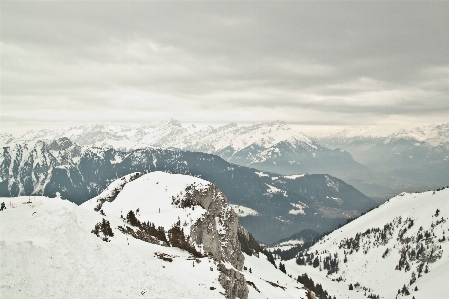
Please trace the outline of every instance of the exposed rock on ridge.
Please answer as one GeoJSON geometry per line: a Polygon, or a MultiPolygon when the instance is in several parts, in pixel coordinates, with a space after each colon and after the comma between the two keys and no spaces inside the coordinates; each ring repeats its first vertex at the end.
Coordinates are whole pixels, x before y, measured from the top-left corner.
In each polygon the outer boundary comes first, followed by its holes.
{"type": "Polygon", "coordinates": [[[226,197],[215,185],[210,184],[208,188],[204,190],[198,190],[193,186],[189,186],[186,190],[185,200],[189,200],[202,207],[207,211],[191,228],[190,234],[192,241],[198,244],[202,244],[205,252],[211,252],[214,257],[219,261],[223,261],[231,263],[236,269],[241,270],[244,262],[244,257],[241,251],[241,246],[238,237],[237,232],[240,226],[237,215],[228,204],[226,197]]]}
{"type": "Polygon", "coordinates": [[[241,299],[247,299],[249,291],[246,280],[243,274],[233,269],[227,269],[223,264],[219,264],[217,268],[221,272],[218,280],[222,286],[226,291],[226,298],[233,299],[237,297],[241,299]]]}

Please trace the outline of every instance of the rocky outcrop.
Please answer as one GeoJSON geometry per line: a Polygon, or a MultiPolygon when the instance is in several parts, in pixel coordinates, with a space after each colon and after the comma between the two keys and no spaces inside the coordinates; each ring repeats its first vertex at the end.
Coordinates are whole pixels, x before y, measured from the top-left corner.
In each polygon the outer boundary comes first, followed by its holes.
{"type": "Polygon", "coordinates": [[[237,297],[241,299],[247,299],[249,291],[247,283],[245,278],[243,274],[233,269],[227,269],[223,264],[219,264],[217,267],[220,272],[219,279],[218,279],[221,285],[226,291],[226,298],[233,299],[237,297]]]}
{"type": "Polygon", "coordinates": [[[238,230],[240,226],[237,215],[228,204],[226,196],[213,184],[209,184],[206,188],[197,188],[193,185],[186,188],[186,194],[180,204],[183,206],[188,205],[199,205],[207,211],[191,228],[190,234],[191,240],[197,244],[202,244],[203,250],[207,253],[211,253],[214,258],[219,262],[223,261],[228,262],[238,270],[242,269],[244,261],[244,255],[242,254],[241,247],[238,237],[238,230]]]}
{"type": "Polygon", "coordinates": [[[259,256],[259,252],[263,251],[259,244],[255,239],[243,226],[239,225],[238,232],[238,239],[241,245],[241,250],[245,253],[250,256],[253,255],[259,256]]]}

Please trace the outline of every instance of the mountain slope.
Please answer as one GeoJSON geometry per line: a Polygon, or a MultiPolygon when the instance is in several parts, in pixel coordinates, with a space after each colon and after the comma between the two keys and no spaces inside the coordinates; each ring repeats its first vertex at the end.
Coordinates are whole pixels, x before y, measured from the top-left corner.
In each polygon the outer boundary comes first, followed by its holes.
{"type": "Polygon", "coordinates": [[[126,152],[109,149],[103,149],[78,146],[65,137],[48,143],[40,141],[34,144],[20,144],[3,148],[3,152],[0,156],[0,195],[5,196],[30,195],[60,196],[79,204],[90,198],[97,196],[112,182],[122,176],[137,172],[163,171],[200,177],[213,183],[222,190],[232,204],[240,206],[240,210],[251,209],[257,214],[241,218],[241,222],[259,240],[265,243],[270,243],[306,228],[322,231],[331,229],[355,213],[359,214],[375,205],[374,201],[366,201],[366,196],[359,192],[348,192],[354,188],[335,178],[323,175],[309,176],[293,180],[269,173],[264,174],[256,170],[231,164],[216,156],[202,153],[176,151],[157,149],[142,149],[126,152]],[[338,198],[349,205],[336,205],[332,197],[338,198]],[[336,190],[333,185],[345,186],[336,190]],[[322,188],[318,184],[326,184],[322,188]]]}
{"type": "Polygon", "coordinates": [[[209,182],[193,177],[156,172],[144,175],[135,174],[116,181],[99,196],[80,206],[58,198],[35,197],[28,203],[28,197],[0,198],[7,203],[7,209],[0,213],[1,228],[0,240],[2,295],[11,298],[89,298],[97,297],[114,298],[179,298],[236,298],[291,298],[306,297],[306,292],[301,286],[271,265],[263,254],[254,253],[250,256],[241,253],[239,240],[236,235],[236,215],[227,204],[225,196],[209,182]],[[189,222],[187,226],[182,225],[182,229],[186,234],[186,240],[200,252],[209,256],[195,257],[189,252],[173,246],[180,236],[172,231],[179,219],[189,222]],[[170,246],[157,240],[145,228],[145,219],[165,229],[164,238],[169,240],[170,246]],[[135,214],[137,224],[132,222],[131,211],[123,219],[120,212],[139,207],[135,214]],[[194,237],[205,222],[208,229],[201,231],[202,239],[194,237]],[[172,201],[172,197],[190,205],[184,207],[172,201]],[[99,203],[103,203],[100,212],[92,209],[99,203]],[[234,260],[230,253],[241,257],[234,260]],[[218,245],[211,249],[207,247],[214,243],[218,245]]]}
{"type": "Polygon", "coordinates": [[[403,297],[409,293],[416,298],[443,298],[448,294],[444,284],[449,278],[446,270],[449,265],[448,255],[449,247],[447,236],[449,229],[449,207],[448,203],[449,189],[421,193],[403,193],[391,199],[384,204],[326,236],[304,253],[300,254],[297,261],[291,260],[286,263],[289,273],[297,275],[307,273],[332,293],[358,298],[363,296],[377,295],[381,298],[403,297]],[[351,284],[354,290],[348,290],[351,284]]]}

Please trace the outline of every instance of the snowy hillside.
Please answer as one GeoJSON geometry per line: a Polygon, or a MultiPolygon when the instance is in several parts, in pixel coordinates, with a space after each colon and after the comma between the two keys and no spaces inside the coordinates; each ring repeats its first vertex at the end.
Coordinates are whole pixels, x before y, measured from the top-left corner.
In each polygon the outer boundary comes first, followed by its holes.
{"type": "Polygon", "coordinates": [[[221,192],[208,182],[194,177],[159,172],[143,175],[136,173],[116,181],[99,196],[80,206],[58,198],[36,197],[29,197],[1,198],[8,208],[0,213],[1,232],[0,237],[0,276],[2,297],[9,298],[223,298],[306,298],[306,290],[293,279],[276,269],[264,255],[253,251],[251,256],[244,254],[234,245],[241,246],[233,228],[240,230],[235,215],[221,192]],[[196,248],[197,252],[204,253],[199,256],[191,249],[183,250],[172,246],[179,243],[179,228],[187,235],[183,240],[196,248]],[[165,231],[164,236],[152,233],[151,224],[155,224],[158,232],[165,231]],[[94,211],[100,202],[102,209],[94,211]],[[181,225],[175,229],[178,220],[181,225]],[[212,248],[207,248],[212,244],[217,244],[212,248]],[[241,258],[234,258],[238,254],[241,258]]]}
{"type": "Polygon", "coordinates": [[[391,199],[384,204],[328,235],[304,253],[300,253],[298,258],[286,262],[287,272],[295,276],[306,273],[331,293],[336,294],[337,298],[396,298],[410,295],[416,298],[447,298],[448,290],[446,285],[449,278],[449,256],[449,243],[447,237],[449,233],[449,189],[440,190],[421,193],[403,193],[391,199]]]}

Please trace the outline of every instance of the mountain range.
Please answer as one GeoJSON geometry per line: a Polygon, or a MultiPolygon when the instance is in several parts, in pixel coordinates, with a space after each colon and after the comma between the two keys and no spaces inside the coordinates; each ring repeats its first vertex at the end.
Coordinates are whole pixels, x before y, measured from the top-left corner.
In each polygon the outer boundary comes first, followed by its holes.
{"type": "Polygon", "coordinates": [[[31,131],[17,138],[6,135],[1,136],[1,140],[4,145],[10,145],[16,143],[34,143],[40,140],[52,140],[65,137],[82,146],[109,148],[125,151],[144,148],[158,148],[184,150],[214,154],[219,156],[229,162],[262,170],[284,174],[311,173],[324,173],[343,178],[350,176],[356,176],[363,172],[369,172],[368,168],[356,162],[349,153],[339,149],[332,150],[319,144],[306,135],[294,130],[283,122],[259,123],[243,126],[232,123],[216,128],[212,127],[198,128],[193,125],[185,127],[179,121],[171,119],[140,126],[124,125],[94,125],[64,128],[52,130],[31,131]]]}
{"type": "Polygon", "coordinates": [[[40,140],[49,141],[64,137],[81,146],[108,148],[124,151],[146,148],[160,148],[209,153],[217,155],[231,163],[285,175],[302,173],[321,174],[328,174],[342,179],[371,197],[381,202],[403,191],[421,191],[439,187],[448,183],[445,178],[449,176],[449,124],[433,125],[391,132],[389,128],[369,127],[347,128],[314,135],[310,137],[293,129],[283,122],[257,123],[250,125],[239,125],[232,123],[218,127],[198,127],[194,125],[186,126],[175,120],[171,119],[143,125],[89,125],[51,130],[30,131],[18,138],[6,133],[0,134],[0,143],[4,146],[15,144],[34,143],[40,140]]]}
{"type": "Polygon", "coordinates": [[[196,176],[212,182],[221,189],[236,209],[243,225],[260,241],[268,244],[307,228],[322,232],[332,229],[350,217],[354,217],[377,205],[376,202],[345,182],[329,175],[317,175],[307,174],[286,176],[262,171],[230,163],[217,156],[205,153],[148,148],[124,151],[76,145],[69,138],[61,138],[51,141],[40,141],[21,144],[17,143],[4,147],[0,157],[0,196],[41,195],[52,197],[58,196],[79,204],[100,194],[110,183],[123,176],[136,172],[145,173],[159,171],[196,176]]]}
{"type": "Polygon", "coordinates": [[[316,137],[317,141],[331,148],[341,148],[351,153],[355,160],[370,168],[371,173],[361,173],[358,178],[346,178],[347,182],[351,183],[363,192],[375,198],[388,198],[403,191],[413,192],[434,189],[448,184],[449,170],[449,123],[444,124],[432,125],[410,129],[403,129],[390,134],[383,134],[378,130],[373,130],[369,128],[361,129],[344,130],[316,137]]]}

